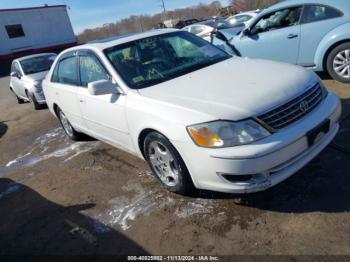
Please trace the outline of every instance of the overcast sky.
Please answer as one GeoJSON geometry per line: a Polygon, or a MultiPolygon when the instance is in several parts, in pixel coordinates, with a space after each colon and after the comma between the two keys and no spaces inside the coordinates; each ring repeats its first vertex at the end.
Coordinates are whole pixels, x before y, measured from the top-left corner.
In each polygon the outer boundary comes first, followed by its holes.
{"type": "MultiPolygon", "coordinates": [[[[154,14],[162,11],[161,6],[161,0],[0,0],[0,9],[37,6],[41,6],[45,4],[53,5],[60,4],[67,4],[70,8],[69,13],[73,26],[75,32],[78,33],[82,31],[86,28],[89,28],[101,25],[105,23],[113,22],[131,15],[148,14],[154,14]]],[[[173,9],[195,5],[202,3],[209,3],[214,0],[164,0],[166,8],[170,10],[173,9]]],[[[227,5],[228,0],[219,0],[223,5],[227,5]]]]}

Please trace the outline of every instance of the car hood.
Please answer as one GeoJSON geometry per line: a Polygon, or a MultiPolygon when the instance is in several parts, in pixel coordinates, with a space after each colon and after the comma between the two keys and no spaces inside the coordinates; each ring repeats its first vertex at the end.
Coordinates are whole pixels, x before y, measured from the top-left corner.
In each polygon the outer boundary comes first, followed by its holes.
{"type": "Polygon", "coordinates": [[[139,90],[140,95],[170,104],[207,114],[211,119],[239,120],[258,115],[284,103],[299,95],[318,80],[314,73],[303,68],[292,65],[276,62],[264,60],[256,60],[245,58],[233,57],[233,58],[191,73],[154,86],[139,90]]]}
{"type": "Polygon", "coordinates": [[[44,71],[42,72],[37,72],[39,73],[25,75],[26,80],[29,81],[33,81],[31,82],[38,81],[42,81],[45,77],[47,75],[48,71],[44,71]]]}

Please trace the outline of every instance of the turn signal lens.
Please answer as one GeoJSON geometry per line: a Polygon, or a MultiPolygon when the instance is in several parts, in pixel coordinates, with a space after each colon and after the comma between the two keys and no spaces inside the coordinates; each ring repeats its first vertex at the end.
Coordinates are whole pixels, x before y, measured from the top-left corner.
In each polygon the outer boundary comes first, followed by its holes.
{"type": "Polygon", "coordinates": [[[193,127],[189,127],[188,129],[190,133],[191,136],[196,144],[203,147],[219,147],[223,146],[223,142],[220,138],[220,137],[213,133],[210,129],[206,127],[201,127],[203,128],[196,129],[193,127]]]}

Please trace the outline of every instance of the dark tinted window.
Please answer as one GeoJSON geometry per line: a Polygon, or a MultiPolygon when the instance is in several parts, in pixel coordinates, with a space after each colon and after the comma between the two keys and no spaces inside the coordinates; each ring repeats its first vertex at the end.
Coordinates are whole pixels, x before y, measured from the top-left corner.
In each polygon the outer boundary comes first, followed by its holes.
{"type": "Polygon", "coordinates": [[[41,56],[27,59],[23,60],[20,62],[23,70],[24,72],[24,74],[32,74],[47,71],[49,70],[56,57],[55,55],[44,55],[46,56],[41,56]]]}
{"type": "Polygon", "coordinates": [[[283,28],[296,25],[298,24],[300,19],[302,7],[292,7],[294,8],[290,8],[279,10],[275,12],[269,14],[260,19],[257,24],[256,23],[252,30],[252,34],[260,33],[264,32],[283,28]]]}
{"type": "Polygon", "coordinates": [[[68,57],[61,60],[56,68],[57,68],[54,73],[53,77],[53,81],[56,82],[67,84],[76,85],[78,81],[77,72],[77,60],[75,56],[71,56],[73,57],[68,57]]]}
{"type": "Polygon", "coordinates": [[[337,17],[342,16],[341,12],[333,8],[328,6],[318,5],[306,5],[304,9],[303,17],[302,19],[302,23],[307,23],[314,22],[337,17]]]}
{"type": "Polygon", "coordinates": [[[88,84],[89,83],[100,80],[108,80],[109,78],[107,73],[96,57],[92,56],[80,56],[80,71],[81,85],[83,86],[87,86],[88,84]]]}
{"type": "Polygon", "coordinates": [[[5,26],[7,33],[10,39],[11,38],[24,37],[25,35],[21,24],[17,24],[15,25],[7,25],[5,26]]]}

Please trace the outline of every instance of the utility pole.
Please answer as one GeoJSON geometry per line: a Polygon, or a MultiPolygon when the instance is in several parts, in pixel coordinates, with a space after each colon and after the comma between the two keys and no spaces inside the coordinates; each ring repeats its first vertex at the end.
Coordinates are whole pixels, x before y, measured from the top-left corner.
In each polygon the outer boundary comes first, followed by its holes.
{"type": "Polygon", "coordinates": [[[166,13],[166,10],[164,0],[161,0],[162,4],[161,6],[163,9],[163,13],[166,13]]]}
{"type": "Polygon", "coordinates": [[[166,10],[164,0],[161,0],[161,6],[163,10],[163,21],[165,21],[166,17],[166,10]]]}

